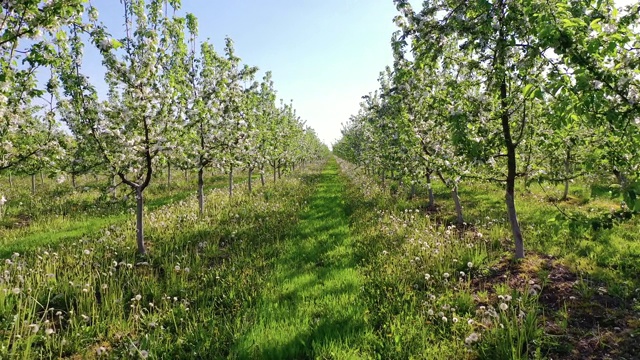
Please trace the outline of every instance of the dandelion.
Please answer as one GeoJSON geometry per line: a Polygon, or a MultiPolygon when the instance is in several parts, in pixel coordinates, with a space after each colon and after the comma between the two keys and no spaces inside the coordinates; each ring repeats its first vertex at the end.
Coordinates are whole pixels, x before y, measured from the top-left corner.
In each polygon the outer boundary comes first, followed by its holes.
{"type": "Polygon", "coordinates": [[[461,277],[465,277],[466,275],[464,271],[460,271],[460,275],[461,277]]]}
{"type": "Polygon", "coordinates": [[[478,341],[479,340],[479,336],[477,333],[473,332],[466,338],[465,339],[465,343],[468,345],[470,345],[478,341]]]}
{"type": "Polygon", "coordinates": [[[426,275],[425,273],[425,280],[428,281],[430,280],[431,276],[431,275],[427,273],[426,275]]]}
{"type": "Polygon", "coordinates": [[[47,335],[51,335],[55,333],[55,330],[51,328],[47,328],[45,331],[46,336],[47,335]]]}
{"type": "Polygon", "coordinates": [[[474,324],[474,320],[472,319],[470,319],[467,321],[468,325],[473,325],[474,324]]]}
{"type": "Polygon", "coordinates": [[[502,311],[506,311],[508,309],[508,305],[505,303],[500,303],[499,307],[502,311]]]}
{"type": "Polygon", "coordinates": [[[459,319],[457,317],[453,317],[452,320],[453,323],[458,323],[459,319]]]}
{"type": "Polygon", "coordinates": [[[175,271],[178,272],[182,269],[181,268],[180,265],[176,265],[174,268],[175,271]]]}
{"type": "Polygon", "coordinates": [[[140,301],[142,298],[140,294],[138,294],[134,297],[135,301],[140,301]]]}
{"type": "Polygon", "coordinates": [[[467,265],[468,268],[472,268],[473,267],[473,263],[472,262],[468,262],[467,265]]]}
{"type": "Polygon", "coordinates": [[[82,252],[86,255],[90,255],[91,253],[91,251],[87,249],[86,249],[82,252]]]}
{"type": "Polygon", "coordinates": [[[448,320],[447,317],[443,316],[442,319],[442,320],[445,324],[448,320]]]}
{"type": "Polygon", "coordinates": [[[505,301],[508,302],[512,300],[512,296],[508,295],[505,295],[504,298],[505,301]]]}
{"type": "Polygon", "coordinates": [[[443,276],[446,280],[447,279],[450,277],[450,274],[448,273],[444,273],[443,276]]]}
{"type": "Polygon", "coordinates": [[[429,316],[433,316],[434,315],[434,311],[431,309],[429,309],[427,313],[428,313],[429,316]]]}
{"type": "Polygon", "coordinates": [[[149,354],[148,355],[148,351],[144,350],[141,350],[139,353],[142,358],[144,359],[148,358],[149,354]]]}
{"type": "Polygon", "coordinates": [[[0,206],[4,206],[6,204],[7,200],[5,196],[3,194],[0,198],[0,206]]]}
{"type": "Polygon", "coordinates": [[[13,294],[17,295],[21,293],[21,289],[19,288],[13,288],[12,290],[13,294]]]}

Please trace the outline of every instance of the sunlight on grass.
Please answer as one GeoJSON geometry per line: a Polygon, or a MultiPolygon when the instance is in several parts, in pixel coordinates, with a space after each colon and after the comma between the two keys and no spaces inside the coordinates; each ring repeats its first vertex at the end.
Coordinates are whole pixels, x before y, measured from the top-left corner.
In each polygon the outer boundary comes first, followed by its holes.
{"type": "Polygon", "coordinates": [[[338,177],[335,161],[332,161],[329,167],[324,171],[316,193],[304,213],[292,237],[288,239],[275,266],[273,279],[259,303],[255,317],[257,321],[240,340],[237,345],[238,358],[257,358],[274,359],[297,358],[337,358],[344,359],[365,357],[366,338],[372,336],[365,320],[365,308],[360,296],[364,279],[355,268],[357,263],[353,253],[346,214],[342,200],[344,185],[338,177]]]}

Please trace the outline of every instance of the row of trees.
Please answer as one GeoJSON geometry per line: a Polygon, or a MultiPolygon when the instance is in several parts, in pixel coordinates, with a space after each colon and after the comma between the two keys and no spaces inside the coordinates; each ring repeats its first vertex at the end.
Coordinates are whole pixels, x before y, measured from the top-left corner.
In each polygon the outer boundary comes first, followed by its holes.
{"type": "Polygon", "coordinates": [[[636,196],[640,191],[637,181],[640,170],[640,21],[640,4],[619,8],[610,0],[579,1],[441,0],[425,2],[421,11],[414,11],[407,0],[394,0],[400,14],[394,19],[400,29],[392,38],[395,63],[380,75],[380,90],[363,97],[359,114],[352,116],[334,150],[340,156],[381,175],[383,183],[388,172],[413,183],[427,182],[432,205],[431,180],[435,175],[451,188],[459,223],[464,222],[457,187],[467,178],[504,184],[505,204],[515,243],[515,257],[524,258],[524,246],[515,205],[515,181],[523,177],[527,185],[533,181],[564,182],[566,199],[570,180],[581,177],[600,178],[615,177],[631,212],[640,210],[636,196]]]}
{"type": "Polygon", "coordinates": [[[137,243],[139,253],[145,254],[143,226],[143,194],[159,167],[193,169],[198,173],[198,196],[201,214],[204,208],[204,171],[208,168],[226,169],[232,183],[234,169],[242,168],[264,174],[265,167],[272,167],[274,174],[327,151],[314,132],[301,121],[291,104],[277,103],[271,75],[268,71],[260,82],[256,80],[257,68],[243,65],[235,53],[232,40],[227,38],[223,54],[218,53],[209,41],[199,42],[197,18],[193,15],[179,16],[180,0],[123,0],[124,22],[123,37],[116,39],[99,19],[97,9],[80,0],[22,1],[2,1],[1,68],[0,83],[0,169],[32,174],[43,169],[77,174],[105,172],[131,188],[137,199],[137,243]],[[95,46],[103,58],[104,80],[96,83],[86,75],[86,63],[83,58],[86,46],[95,46]],[[106,83],[107,95],[102,97],[96,88],[106,83]]]}

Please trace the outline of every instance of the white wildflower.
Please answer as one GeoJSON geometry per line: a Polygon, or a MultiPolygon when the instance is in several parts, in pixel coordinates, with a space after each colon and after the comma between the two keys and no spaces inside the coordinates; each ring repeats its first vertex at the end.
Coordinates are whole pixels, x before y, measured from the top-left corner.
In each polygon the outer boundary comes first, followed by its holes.
{"type": "Polygon", "coordinates": [[[473,332],[466,338],[465,339],[465,343],[468,345],[470,345],[478,341],[479,340],[479,336],[477,333],[473,332]]]}

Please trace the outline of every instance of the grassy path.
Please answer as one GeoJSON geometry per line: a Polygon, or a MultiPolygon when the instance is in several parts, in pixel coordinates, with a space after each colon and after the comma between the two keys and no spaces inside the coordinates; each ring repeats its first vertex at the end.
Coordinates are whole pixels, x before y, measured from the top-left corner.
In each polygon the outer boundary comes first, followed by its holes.
{"type": "Polygon", "coordinates": [[[359,297],[364,280],[356,268],[357,261],[354,257],[344,202],[344,182],[338,177],[336,161],[332,160],[324,171],[317,190],[296,228],[294,235],[281,244],[281,253],[274,261],[274,271],[270,276],[270,280],[263,293],[263,297],[250,317],[252,324],[247,324],[247,332],[241,336],[230,356],[244,359],[283,359],[328,358],[343,359],[367,357],[366,340],[373,337],[373,330],[365,324],[366,307],[359,297]]]}

